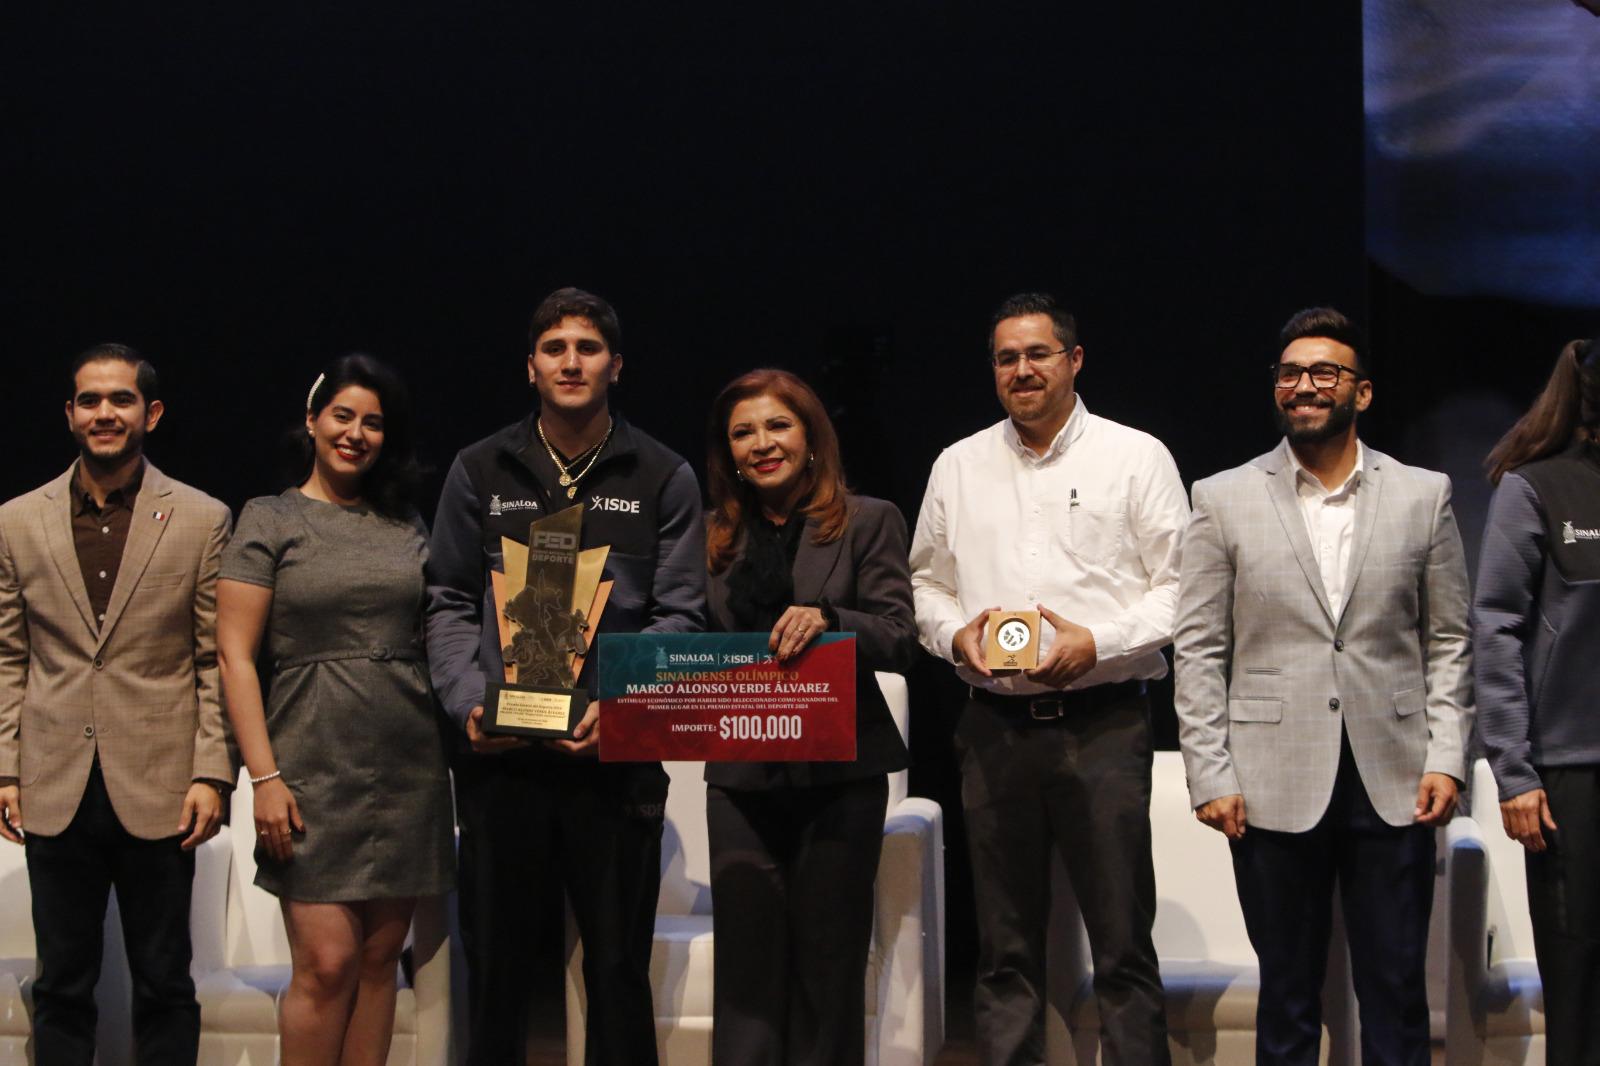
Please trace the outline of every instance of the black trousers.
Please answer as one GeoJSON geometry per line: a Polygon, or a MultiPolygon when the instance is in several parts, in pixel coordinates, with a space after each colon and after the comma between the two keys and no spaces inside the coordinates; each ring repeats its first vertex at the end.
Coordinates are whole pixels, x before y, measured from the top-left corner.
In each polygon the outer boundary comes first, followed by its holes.
{"type": "Polygon", "coordinates": [[[1539,767],[1557,830],[1544,830],[1547,851],[1527,854],[1526,865],[1530,907],[1546,1017],[1547,1055],[1550,1063],[1600,1064],[1600,766],[1539,767]]]}
{"type": "Polygon", "coordinates": [[[493,756],[457,759],[455,786],[460,841],[458,898],[461,933],[468,970],[469,1021],[468,1062],[472,1066],[501,1066],[523,1062],[527,1005],[534,981],[527,961],[534,956],[539,934],[539,887],[554,877],[565,887],[583,943],[588,1008],[586,1066],[653,1066],[657,1061],[649,966],[659,885],[661,844],[668,777],[658,764],[599,764],[594,762],[498,764],[493,756]]]}
{"type": "Polygon", "coordinates": [[[975,1010],[980,1059],[987,1066],[1043,1066],[1044,1049],[1045,963],[1052,851],[1061,854],[1079,901],[1093,956],[1095,993],[1100,1016],[1103,1062],[1110,1066],[1169,1063],[1163,993],[1151,932],[1156,906],[1149,817],[1152,759],[1147,697],[1138,691],[1092,707],[1069,699],[1063,718],[1035,722],[1024,703],[1015,711],[972,698],[965,706],[954,737],[962,769],[962,797],[971,857],[979,939],[975,1010]]]}
{"type": "Polygon", "coordinates": [[[135,1059],[142,1066],[170,1066],[197,1061],[201,1017],[191,976],[190,906],[195,855],[180,848],[182,835],[152,841],[134,837],[117,820],[96,761],[73,821],[57,836],[26,835],[26,855],[40,971],[34,986],[33,1044],[36,1066],[89,1066],[94,1056],[97,1010],[93,992],[99,978],[103,949],[103,928],[110,889],[116,890],[132,982],[135,1059]]]}
{"type": "Polygon", "coordinates": [[[706,811],[715,933],[713,1063],[717,1066],[857,1066],[865,1060],[864,983],[873,919],[875,881],[882,845],[887,789],[885,774],[862,780],[808,788],[744,791],[708,786],[706,811]]]}
{"type": "Polygon", "coordinates": [[[1243,839],[1230,842],[1241,909],[1261,970],[1257,1021],[1257,1063],[1315,1065],[1320,1045],[1321,1003],[1331,931],[1333,889],[1339,887],[1350,951],[1352,979],[1359,1007],[1363,1066],[1429,1066],[1429,1016],[1426,995],[1426,948],[1434,882],[1435,829],[1422,825],[1390,826],[1374,810],[1345,739],[1330,805],[1319,823],[1308,832],[1286,833],[1249,826],[1243,839]]]}

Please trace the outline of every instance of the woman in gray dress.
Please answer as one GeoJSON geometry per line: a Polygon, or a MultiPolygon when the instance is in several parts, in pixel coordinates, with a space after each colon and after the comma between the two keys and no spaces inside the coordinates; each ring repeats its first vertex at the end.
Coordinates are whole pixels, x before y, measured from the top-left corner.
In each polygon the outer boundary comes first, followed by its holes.
{"type": "Polygon", "coordinates": [[[338,359],[313,386],[306,403],[303,478],[280,496],[249,500],[222,561],[217,593],[218,645],[226,706],[254,789],[257,885],[280,897],[294,970],[279,1011],[282,1064],[383,1063],[392,1035],[397,965],[417,897],[449,891],[455,879],[447,769],[425,667],[422,628],[426,531],[408,500],[414,472],[408,409],[401,381],[385,365],[359,353],[338,359]],[[271,677],[264,706],[256,663],[263,646],[271,677]]]}

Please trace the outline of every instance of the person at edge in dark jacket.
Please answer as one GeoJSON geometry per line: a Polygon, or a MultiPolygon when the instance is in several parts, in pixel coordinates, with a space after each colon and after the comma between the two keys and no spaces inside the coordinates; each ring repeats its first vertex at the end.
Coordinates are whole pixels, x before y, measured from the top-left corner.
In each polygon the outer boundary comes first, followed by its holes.
{"type": "Polygon", "coordinates": [[[919,656],[903,516],[887,501],[847,494],[837,436],[817,395],[800,378],[780,370],[751,370],[724,388],[713,405],[708,434],[708,602],[713,629],[736,632],[770,632],[769,647],[780,662],[791,660],[827,630],[855,633],[857,670],[856,758],[850,762],[707,763],[707,821],[714,920],[713,1063],[717,1066],[859,1066],[865,1058],[865,979],[890,773],[908,766],[908,752],[872,672],[906,672],[919,656]]]}
{"type": "Polygon", "coordinates": [[[1600,714],[1600,673],[1594,653],[1600,622],[1600,341],[1599,337],[1565,346],[1545,391],[1491,452],[1486,462],[1495,489],[1486,522],[1473,607],[1473,631],[1480,732],[1497,782],[1504,831],[1525,847],[1529,905],[1545,1007],[1549,1062],[1600,1064],[1600,714]]]}
{"type": "MultiPolygon", "coordinates": [[[[584,979],[590,990],[586,1030],[589,1066],[650,1066],[657,1062],[653,1007],[648,974],[668,778],[659,763],[597,763],[598,704],[592,701],[572,740],[533,741],[486,735],[481,727],[486,677],[503,669],[490,573],[503,568],[501,537],[526,542],[530,521],[583,503],[582,548],[610,545],[603,577],[615,583],[597,629],[601,632],[688,632],[704,628],[704,534],[699,485],[687,462],[610,411],[608,393],[623,368],[617,315],[606,300],[574,288],[551,292],[532,315],[527,371],[540,405],[535,413],[460,451],[447,474],[435,519],[426,569],[429,597],[427,644],[433,682],[443,707],[464,734],[453,762],[460,843],[460,921],[468,971],[469,1065],[494,1066],[521,1060],[541,878],[562,878],[584,946],[584,979]]],[[[578,687],[596,691],[592,655],[578,678],[578,687]]]]}

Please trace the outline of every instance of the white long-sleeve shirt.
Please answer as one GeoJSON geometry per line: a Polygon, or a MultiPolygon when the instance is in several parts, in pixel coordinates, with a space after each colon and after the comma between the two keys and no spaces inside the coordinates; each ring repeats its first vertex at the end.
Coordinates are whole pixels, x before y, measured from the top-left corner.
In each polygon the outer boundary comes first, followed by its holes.
{"type": "MultiPolygon", "coordinates": [[[[933,465],[911,548],[912,582],[920,641],[929,652],[951,662],[954,633],[985,608],[1030,609],[1037,603],[1090,630],[1096,644],[1097,666],[1069,686],[1075,690],[1104,683],[1164,677],[1167,665],[1159,649],[1171,642],[1177,598],[1179,546],[1190,513],[1187,498],[1170,452],[1152,436],[1088,413],[1080,395],[1068,420],[1042,457],[1027,448],[1009,418],[945,449],[933,465]]],[[[1006,694],[1036,694],[1049,690],[1016,673],[987,679],[961,666],[957,674],[968,683],[1006,694]]],[[[1054,628],[1043,625],[1041,658],[1053,642],[1054,628]]]]}

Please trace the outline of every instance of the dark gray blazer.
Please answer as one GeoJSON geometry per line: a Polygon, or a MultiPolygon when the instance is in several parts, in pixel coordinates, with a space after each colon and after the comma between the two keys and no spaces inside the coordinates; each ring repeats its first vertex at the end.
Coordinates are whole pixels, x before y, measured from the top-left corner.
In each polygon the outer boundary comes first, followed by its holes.
{"type": "MultiPolygon", "coordinates": [[[[827,601],[837,613],[840,631],[855,633],[857,648],[857,759],[853,762],[773,763],[707,763],[706,782],[729,789],[748,790],[811,786],[854,780],[904,769],[909,763],[908,752],[873,676],[873,671],[907,672],[918,652],[908,560],[908,536],[905,521],[894,505],[876,498],[851,496],[848,501],[849,521],[842,538],[829,544],[814,544],[816,522],[808,519],[792,566],[795,602],[805,605],[827,601]]],[[[727,577],[731,567],[707,578],[709,624],[712,631],[733,631],[738,628],[728,608],[727,577]]]]}
{"type": "Polygon", "coordinates": [[[1596,632],[1600,630],[1600,446],[1585,444],[1506,473],[1492,497],[1482,546],[1473,611],[1474,662],[1482,739],[1503,801],[1542,786],[1541,767],[1600,765],[1600,723],[1594,694],[1600,678],[1594,654],[1596,632]]]}

